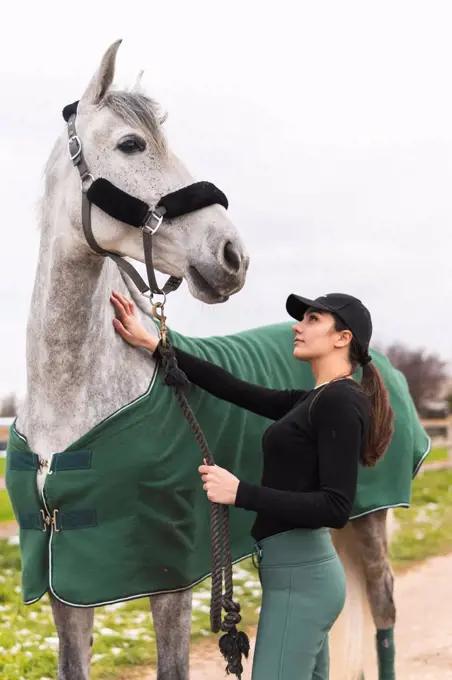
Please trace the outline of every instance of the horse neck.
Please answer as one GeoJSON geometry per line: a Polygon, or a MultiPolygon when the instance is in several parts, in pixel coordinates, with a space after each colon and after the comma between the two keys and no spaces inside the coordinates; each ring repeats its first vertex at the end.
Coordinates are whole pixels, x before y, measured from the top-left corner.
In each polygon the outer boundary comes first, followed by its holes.
{"type": "MultiPolygon", "coordinates": [[[[17,421],[18,429],[27,437],[30,448],[45,458],[53,451],[61,451],[108,416],[146,391],[154,373],[155,363],[147,351],[129,346],[117,335],[112,324],[114,312],[109,300],[112,288],[131,296],[115,264],[110,260],[92,253],[85,244],[77,240],[74,229],[62,210],[55,210],[55,206],[44,203],[40,249],[27,329],[27,395],[17,421]],[[58,213],[56,220],[51,218],[58,213]]],[[[157,334],[155,326],[150,318],[137,309],[137,315],[150,330],[157,334]]]]}

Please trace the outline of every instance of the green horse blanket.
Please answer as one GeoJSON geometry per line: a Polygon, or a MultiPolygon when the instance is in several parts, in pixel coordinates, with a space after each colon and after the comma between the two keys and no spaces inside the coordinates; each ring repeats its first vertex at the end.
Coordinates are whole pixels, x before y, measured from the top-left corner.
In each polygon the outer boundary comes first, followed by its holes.
{"type": "MultiPolygon", "coordinates": [[[[159,366],[146,393],[104,420],[63,451],[53,454],[41,499],[36,488],[38,456],[28,448],[26,439],[12,425],[7,450],[6,484],[20,529],[23,598],[26,603],[36,602],[50,589],[62,602],[78,606],[95,606],[162,592],[183,590],[201,581],[211,573],[209,504],[197,471],[201,459],[198,447],[170,388],[163,385],[159,366]]],[[[396,416],[394,437],[385,456],[374,469],[361,468],[352,519],[385,507],[409,506],[412,479],[429,450],[429,439],[420,424],[404,378],[379,352],[372,351],[373,360],[385,379],[396,416]]],[[[281,323],[222,337],[188,338],[171,331],[172,344],[216,363],[245,380],[277,388],[312,388],[315,382],[309,365],[294,360],[291,324],[281,323]]],[[[195,386],[189,386],[186,393],[217,463],[247,481],[259,483],[262,469],[261,436],[270,421],[212,397],[195,386]]],[[[231,543],[234,562],[252,554],[253,544],[250,534],[254,513],[231,508],[231,543]]]]}

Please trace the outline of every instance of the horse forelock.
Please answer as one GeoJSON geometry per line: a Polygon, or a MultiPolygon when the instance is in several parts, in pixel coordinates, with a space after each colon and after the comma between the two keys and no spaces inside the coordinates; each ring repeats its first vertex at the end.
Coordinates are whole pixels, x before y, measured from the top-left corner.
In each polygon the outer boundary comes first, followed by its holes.
{"type": "Polygon", "coordinates": [[[159,105],[154,100],[139,92],[131,92],[115,90],[108,91],[100,104],[101,108],[107,107],[113,113],[126,123],[136,127],[141,128],[147,137],[151,141],[158,152],[163,155],[167,155],[167,146],[165,137],[162,131],[161,126],[166,119],[166,115],[161,114],[159,105]]]}

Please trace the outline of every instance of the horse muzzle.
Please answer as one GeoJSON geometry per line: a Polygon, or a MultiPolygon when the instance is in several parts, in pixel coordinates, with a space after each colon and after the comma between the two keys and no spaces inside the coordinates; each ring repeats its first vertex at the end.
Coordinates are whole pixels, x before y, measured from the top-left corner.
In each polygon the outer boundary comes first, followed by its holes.
{"type": "Polygon", "coordinates": [[[227,301],[230,296],[240,291],[244,285],[249,264],[249,257],[240,243],[232,240],[222,241],[220,247],[212,248],[208,254],[203,253],[202,257],[189,259],[188,266],[184,274],[191,294],[196,298],[204,302],[211,304],[227,301]]]}

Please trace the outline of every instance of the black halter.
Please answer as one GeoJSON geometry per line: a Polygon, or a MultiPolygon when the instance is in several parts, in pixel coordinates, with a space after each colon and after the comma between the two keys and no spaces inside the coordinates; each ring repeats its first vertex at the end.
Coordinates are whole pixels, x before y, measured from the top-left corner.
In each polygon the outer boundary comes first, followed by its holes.
{"type": "Polygon", "coordinates": [[[63,110],[63,117],[67,123],[69,140],[68,145],[70,159],[77,168],[80,175],[82,195],[82,222],[84,234],[87,242],[94,251],[115,261],[117,265],[123,269],[143,294],[150,292],[150,298],[155,294],[166,294],[175,290],[181,285],[182,278],[170,276],[161,290],[157,283],[152,258],[152,237],[161,226],[164,218],[171,219],[218,203],[227,209],[228,203],[226,196],[210,182],[198,182],[163,196],[153,209],[143,201],[123,191],[104,178],[95,179],[90,173],[83,155],[81,141],[77,134],[76,128],[77,102],[66,106],[63,110]],[[99,246],[93,235],[91,221],[91,204],[95,205],[115,219],[142,230],[146,269],[149,286],[130,263],[119,255],[105,250],[99,246]]]}

